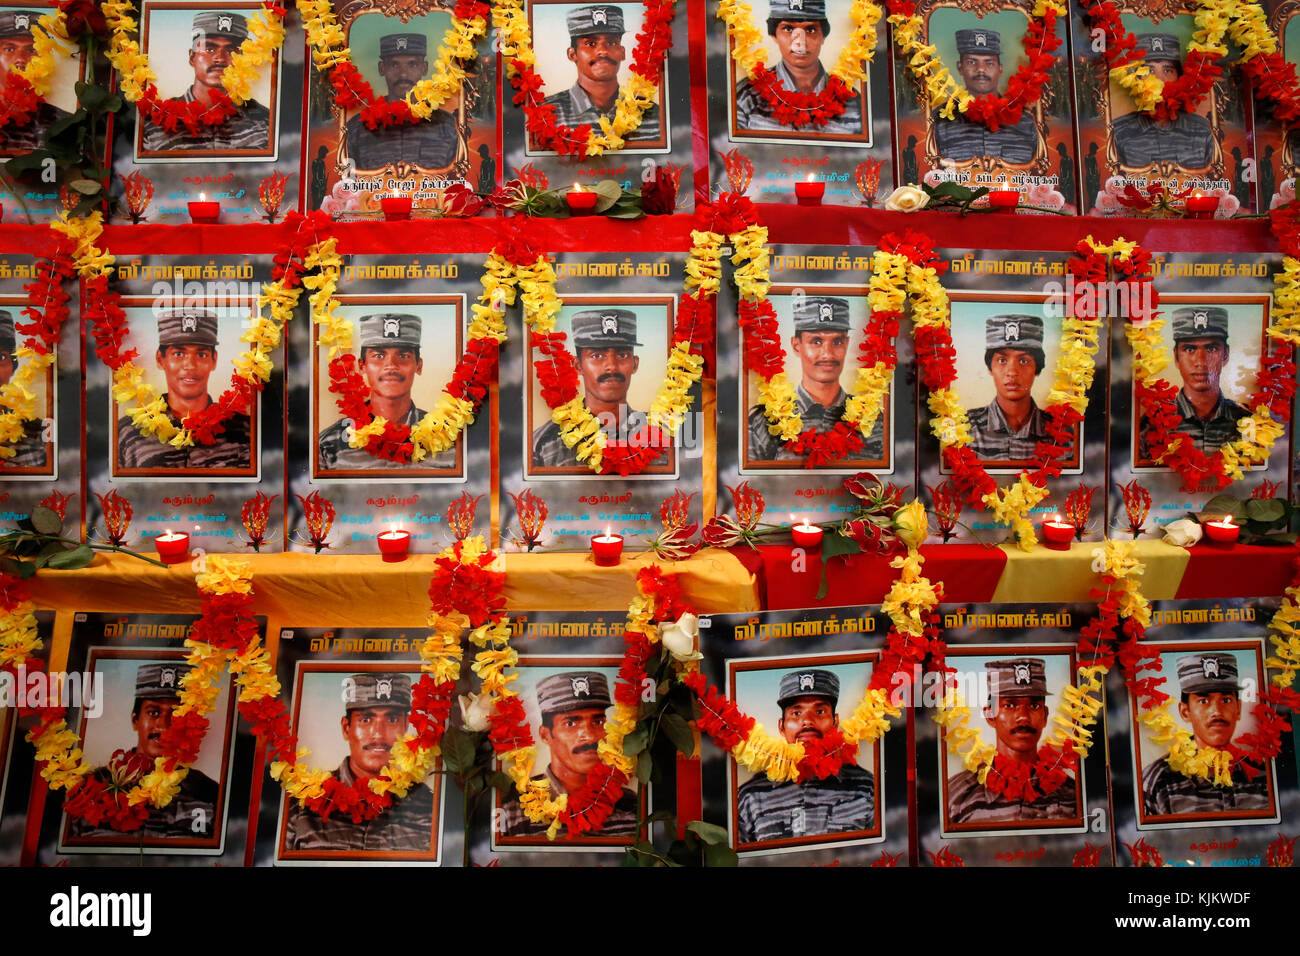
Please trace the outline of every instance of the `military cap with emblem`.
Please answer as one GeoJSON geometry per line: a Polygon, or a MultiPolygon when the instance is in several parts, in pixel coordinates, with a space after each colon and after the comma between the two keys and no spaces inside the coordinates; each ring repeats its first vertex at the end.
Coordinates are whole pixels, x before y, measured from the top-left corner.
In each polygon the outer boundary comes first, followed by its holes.
{"type": "Polygon", "coordinates": [[[833,672],[819,669],[806,669],[787,673],[781,677],[778,689],[778,706],[782,710],[797,698],[810,696],[824,698],[830,701],[833,706],[837,704],[840,691],[840,680],[833,672]]]}
{"type": "Polygon", "coordinates": [[[806,332],[831,331],[848,331],[850,327],[848,301],[842,298],[825,296],[807,296],[793,308],[795,334],[806,332]]]}
{"type": "Polygon", "coordinates": [[[161,662],[143,664],[136,670],[135,699],[140,700],[165,699],[179,699],[182,679],[191,671],[191,666],[182,662],[161,662]]]}
{"type": "Polygon", "coordinates": [[[1137,35],[1137,47],[1144,51],[1144,61],[1163,60],[1181,61],[1181,50],[1179,41],[1174,35],[1163,33],[1137,35]]]}
{"type": "Polygon", "coordinates": [[[825,0],[770,0],[770,6],[768,18],[769,29],[775,24],[784,20],[799,22],[804,22],[817,20],[826,21],[826,11],[825,0]]]}
{"type": "Polygon", "coordinates": [[[1001,42],[1000,33],[996,31],[980,29],[964,29],[956,31],[955,36],[957,49],[959,57],[969,55],[987,55],[1000,56],[1000,46],[1001,42]]]}
{"type": "Polygon", "coordinates": [[[637,316],[630,310],[615,308],[585,310],[575,313],[571,319],[571,331],[574,348],[588,348],[629,347],[642,345],[637,339],[637,316]]]}
{"type": "Polygon", "coordinates": [[[8,310],[0,309],[0,352],[12,354],[16,348],[16,335],[13,314],[8,310]]]}
{"type": "Polygon", "coordinates": [[[413,314],[397,313],[379,313],[360,317],[359,324],[359,349],[404,346],[412,348],[419,348],[421,344],[422,320],[413,314]]]}
{"type": "Polygon", "coordinates": [[[539,681],[536,688],[539,710],[543,716],[564,713],[580,709],[597,708],[605,709],[612,705],[607,678],[601,673],[590,671],[576,671],[549,676],[539,681]]]}
{"type": "Polygon", "coordinates": [[[1033,697],[1048,697],[1045,674],[1045,660],[1038,658],[1017,658],[1011,659],[990,661],[985,664],[985,669],[988,680],[988,690],[990,705],[998,698],[1033,697]]]}
{"type": "Polygon", "coordinates": [[[0,13],[0,37],[5,37],[29,35],[32,27],[38,24],[40,12],[31,10],[5,10],[0,13]]]}
{"type": "Polygon", "coordinates": [[[349,676],[351,684],[345,686],[345,712],[380,707],[394,707],[404,711],[409,710],[411,703],[411,677],[403,673],[360,673],[349,676]]]}
{"type": "Polygon", "coordinates": [[[1204,652],[1178,658],[1177,671],[1181,694],[1239,693],[1237,660],[1233,654],[1220,652],[1204,652]]]}
{"type": "Polygon", "coordinates": [[[204,36],[221,36],[241,41],[247,38],[249,34],[246,20],[244,16],[232,12],[216,11],[205,11],[194,15],[192,32],[195,37],[204,36]]]}
{"type": "Polygon", "coordinates": [[[200,345],[215,348],[217,344],[218,321],[215,313],[207,310],[195,309],[166,310],[158,315],[159,340],[158,346],[160,350],[175,345],[200,345]]]}
{"type": "Polygon", "coordinates": [[[994,352],[1005,349],[1015,349],[1035,353],[1040,371],[1045,361],[1045,356],[1043,351],[1044,323],[1040,317],[1026,314],[1001,314],[988,317],[985,324],[986,338],[986,365],[990,364],[994,352]]]}
{"type": "Polygon", "coordinates": [[[427,39],[424,34],[414,33],[401,33],[383,36],[380,40],[380,57],[386,57],[397,55],[409,55],[423,57],[427,56],[427,39]]]}
{"type": "Polygon", "coordinates": [[[1225,308],[1218,307],[1189,307],[1177,309],[1173,312],[1172,321],[1173,338],[1175,342],[1199,338],[1220,338],[1226,342],[1228,338],[1228,314],[1225,308]]]}
{"type": "Polygon", "coordinates": [[[621,7],[609,5],[595,5],[575,8],[566,15],[566,23],[570,39],[587,36],[600,35],[616,35],[621,36],[625,33],[624,16],[621,7]]]}

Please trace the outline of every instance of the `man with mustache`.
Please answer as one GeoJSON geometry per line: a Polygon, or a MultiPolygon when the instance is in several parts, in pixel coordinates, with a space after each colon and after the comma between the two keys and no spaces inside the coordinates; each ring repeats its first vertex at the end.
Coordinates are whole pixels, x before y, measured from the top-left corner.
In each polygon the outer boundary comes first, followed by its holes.
{"type": "Polygon", "coordinates": [[[983,713],[987,723],[995,730],[997,756],[1029,765],[1032,795],[1012,799],[987,789],[973,771],[964,770],[948,779],[946,787],[949,824],[994,823],[1073,820],[1081,816],[1076,780],[1069,777],[1050,793],[1043,794],[1036,768],[1039,741],[1047,722],[1045,661],[1039,657],[989,661],[985,666],[990,697],[983,713]]]}
{"type": "MultiPolygon", "coordinates": [[[[0,14],[0,86],[5,83],[10,72],[25,69],[35,55],[35,46],[31,31],[38,23],[41,12],[33,10],[2,10],[0,14]]],[[[0,129],[0,152],[9,153],[26,152],[43,147],[46,131],[51,124],[69,115],[67,112],[43,100],[36,107],[29,122],[19,128],[10,123],[0,129]]]]}
{"type": "MultiPolygon", "coordinates": [[[[422,335],[422,319],[416,315],[404,313],[378,313],[360,317],[359,334],[361,369],[371,390],[367,403],[372,413],[392,423],[414,427],[427,413],[415,406],[412,395],[415,377],[423,372],[423,361],[420,354],[422,335]]],[[[375,456],[364,448],[352,448],[349,443],[355,423],[351,418],[343,418],[321,432],[318,439],[317,469],[322,471],[359,469],[452,468],[456,467],[456,447],[450,447],[431,459],[426,457],[417,463],[397,462],[375,456]]]]}
{"type": "MultiPolygon", "coordinates": [[[[875,775],[860,766],[846,763],[834,777],[777,783],[760,773],[739,787],[737,807],[737,845],[742,844],[872,829],[875,818],[875,775]]],[[[777,727],[787,743],[810,745],[838,728],[837,704],[840,691],[839,677],[829,670],[811,669],[787,673],[779,680],[777,705],[782,714],[777,727]]]]}
{"type": "MultiPolygon", "coordinates": [[[[427,170],[442,170],[451,167],[461,146],[456,120],[452,113],[440,108],[434,110],[428,120],[409,124],[371,129],[364,124],[359,114],[349,119],[345,126],[346,154],[357,170],[372,171],[394,169],[399,165],[427,170]]],[[[387,87],[386,101],[392,103],[402,101],[418,82],[428,76],[427,37],[417,33],[399,33],[381,37],[378,70],[387,87]]]]}
{"type": "MultiPolygon", "coordinates": [[[[1178,709],[1179,716],[1190,728],[1198,746],[1222,751],[1229,749],[1242,711],[1237,660],[1234,654],[1221,652],[1203,652],[1178,658],[1177,672],[1181,697],[1178,709]]],[[[1223,786],[1202,778],[1185,776],[1171,767],[1166,755],[1148,765],[1142,775],[1143,807],[1147,815],[1172,815],[1222,813],[1247,810],[1269,810],[1268,774],[1259,774],[1252,781],[1239,766],[1232,770],[1232,786],[1223,786]]]]}
{"type": "MultiPolygon", "coordinates": [[[[790,341],[791,349],[800,360],[802,380],[796,389],[797,409],[804,429],[822,433],[830,432],[842,420],[849,395],[839,384],[848,350],[850,325],[848,300],[839,297],[814,295],[796,301],[793,310],[795,332],[790,341]]],[[[748,415],[748,459],[760,461],[799,461],[802,457],[785,446],[778,435],[773,434],[763,406],[759,404],[750,408],[748,415]]],[[[883,410],[857,457],[863,460],[879,460],[884,458],[884,422],[886,414],[883,410]]]]}
{"type": "MultiPolygon", "coordinates": [[[[302,807],[290,797],[283,849],[295,851],[367,851],[375,853],[430,852],[433,845],[434,802],[432,790],[423,783],[417,783],[402,798],[393,794],[391,806],[376,818],[355,823],[347,813],[338,812],[324,818],[302,807]]],[[[339,723],[350,752],[334,774],[344,786],[362,785],[380,774],[390,762],[392,745],[406,734],[411,700],[411,677],[404,673],[354,673],[343,681],[344,715],[339,723]]]]}
{"type": "MultiPolygon", "coordinates": [[[[1131,169],[1145,169],[1153,165],[1162,164],[1197,170],[1208,168],[1213,160],[1213,135],[1208,118],[1188,110],[1182,112],[1173,120],[1158,120],[1138,111],[1131,112],[1114,120],[1111,125],[1113,142],[1120,166],[1131,169]]],[[[1157,78],[1170,83],[1182,75],[1181,50],[1177,37],[1171,34],[1142,34],[1137,37],[1138,48],[1142,49],[1145,64],[1157,78]]]]}
{"type": "MultiPolygon", "coordinates": [[[[171,725],[173,711],[180,703],[179,695],[183,680],[192,668],[183,662],[168,661],[141,664],[136,671],[135,699],[131,715],[131,726],[137,735],[136,746],[129,751],[117,751],[106,766],[95,769],[92,776],[99,782],[129,789],[154,768],[156,759],[165,756],[162,738],[171,725]]],[[[140,840],[177,839],[205,839],[213,837],[220,792],[219,784],[192,766],[179,786],[180,790],[164,808],[151,807],[142,829],[128,833],[93,824],[82,818],[72,818],[69,823],[69,839],[114,839],[130,844],[140,840]]]]}
{"type": "MultiPolygon", "coordinates": [[[[983,123],[968,119],[958,111],[951,119],[944,118],[937,110],[933,116],[934,138],[941,161],[952,163],[963,163],[986,157],[1008,164],[1023,165],[1031,163],[1038,149],[1039,135],[1034,111],[1026,107],[1016,125],[1001,126],[995,131],[988,129],[983,123]]],[[[976,96],[998,93],[1003,69],[1001,61],[1001,38],[999,32],[985,29],[956,30],[957,70],[968,92],[976,96]]]]}
{"type": "MultiPolygon", "coordinates": [[[[602,765],[598,747],[605,738],[606,712],[613,705],[606,676],[595,671],[576,671],[552,675],[537,682],[536,693],[542,723],[537,735],[550,749],[550,761],[545,772],[531,779],[548,783],[551,797],[579,792],[585,785],[591,771],[602,765]]],[[[625,786],[601,828],[592,832],[592,836],[635,838],[637,830],[638,804],[636,793],[625,786]]],[[[500,824],[502,836],[545,836],[549,825],[529,820],[516,798],[503,806],[500,824]]]]}
{"type": "Polygon", "coordinates": [[[985,319],[986,339],[985,362],[994,384],[995,398],[985,407],[967,410],[972,451],[983,460],[1014,463],[1034,460],[1036,444],[1048,441],[1047,416],[1037,405],[1030,393],[1035,380],[1045,366],[1043,319],[1025,314],[1000,314],[985,319]]]}
{"type": "MultiPolygon", "coordinates": [[[[222,152],[265,152],[271,148],[270,110],[255,100],[249,99],[233,115],[217,126],[204,127],[192,134],[183,124],[172,132],[143,119],[142,152],[198,151],[203,153],[222,152]]],[[[222,90],[222,76],[249,33],[245,17],[229,11],[203,11],[193,17],[192,40],[188,61],[194,72],[194,81],[181,97],[183,103],[197,102],[205,106],[210,103],[213,92],[222,90]]]]}
{"type": "MultiPolygon", "coordinates": [[[[43,436],[44,424],[40,418],[24,421],[24,431],[22,436],[10,446],[15,453],[12,457],[0,458],[0,470],[7,469],[43,467],[48,463],[46,444],[43,436]]],[[[0,309],[0,386],[8,384],[17,367],[15,352],[17,346],[14,319],[10,310],[0,309]]]]}
{"type": "MultiPolygon", "coordinates": [[[[637,315],[628,309],[600,308],[576,312],[571,319],[572,340],[584,389],[584,403],[611,439],[631,440],[646,423],[646,413],[630,409],[626,402],[632,376],[638,371],[640,361],[633,348],[642,345],[637,340],[637,315]]],[[[585,463],[579,462],[576,451],[565,445],[559,424],[552,421],[534,431],[532,437],[532,467],[537,468],[585,468],[585,463]]],[[[666,449],[651,465],[668,465],[668,454],[666,449]]]]}
{"type": "MultiPolygon", "coordinates": [[[[1212,454],[1241,435],[1236,424],[1250,414],[1249,409],[1224,396],[1221,387],[1221,377],[1229,356],[1227,310],[1220,307],[1184,307],[1174,311],[1172,318],[1175,363],[1183,380],[1183,386],[1177,394],[1175,402],[1182,419],[1177,428],[1176,433],[1189,435],[1194,448],[1212,454]]],[[[1139,423],[1139,460],[1149,461],[1151,457],[1147,436],[1150,421],[1143,415],[1139,423]]]]}
{"type": "MultiPolygon", "coordinates": [[[[614,119],[620,87],[618,79],[619,67],[627,56],[622,40],[626,29],[622,7],[604,4],[575,8],[567,14],[566,21],[570,42],[566,55],[575,65],[578,81],[569,89],[546,97],[542,105],[554,107],[557,124],[573,127],[588,125],[599,133],[602,119],[614,119]]],[[[641,124],[624,136],[627,142],[659,140],[663,134],[659,106],[652,104],[643,114],[641,124]]]]}
{"type": "MultiPolygon", "coordinates": [[[[218,319],[214,312],[201,309],[180,309],[161,312],[158,319],[159,334],[156,364],[164,373],[167,389],[162,397],[173,425],[179,429],[188,415],[204,410],[215,401],[208,390],[209,379],[217,366],[218,319]]],[[[117,456],[119,468],[128,469],[248,469],[251,461],[251,420],[247,414],[234,414],[226,420],[216,442],[210,445],[198,444],[180,448],[141,433],[128,414],[118,419],[117,426],[117,456]]]]}
{"type": "MultiPolygon", "coordinates": [[[[767,22],[768,33],[776,42],[782,60],[772,71],[781,90],[794,93],[814,94],[824,92],[830,77],[820,60],[820,52],[830,31],[824,0],[771,0],[767,22]]],[[[845,106],[844,112],[821,125],[811,124],[797,129],[776,118],[772,107],[746,77],[736,87],[736,126],[738,130],[801,132],[817,134],[858,135],[862,133],[862,99],[859,88],[845,106]]]]}

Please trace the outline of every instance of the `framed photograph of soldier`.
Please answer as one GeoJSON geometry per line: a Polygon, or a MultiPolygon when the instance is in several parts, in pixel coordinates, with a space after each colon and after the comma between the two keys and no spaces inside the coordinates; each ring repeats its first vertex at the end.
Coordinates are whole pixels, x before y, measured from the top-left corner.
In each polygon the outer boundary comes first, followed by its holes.
{"type": "MultiPolygon", "coordinates": [[[[894,56],[895,132],[902,183],[951,181],[973,188],[1006,184],[1030,195],[1033,204],[1072,213],[1077,207],[1072,107],[1069,68],[1064,41],[1056,52],[1040,99],[1025,107],[1018,122],[994,130],[957,112],[952,119],[946,118],[908,70],[906,57],[894,56]]],[[[925,39],[958,82],[973,96],[1008,95],[1008,83],[1027,58],[1022,43],[1030,24],[1033,5],[1029,0],[960,5],[952,0],[922,0],[917,9],[925,24],[925,39]]],[[[1057,33],[1064,40],[1065,22],[1057,22],[1057,33]]]]}
{"type": "MultiPolygon", "coordinates": [[[[534,67],[548,94],[543,103],[555,109],[556,123],[574,127],[586,124],[599,131],[601,117],[613,119],[620,88],[630,65],[637,36],[643,25],[644,4],[635,2],[589,4],[551,0],[530,0],[526,8],[537,57],[534,67]]],[[[644,113],[639,127],[625,137],[626,144],[621,153],[665,153],[669,151],[668,93],[669,71],[662,72],[655,104],[644,113]]],[[[530,137],[526,155],[558,155],[530,137]]]]}
{"type": "MultiPolygon", "coordinates": [[[[464,295],[408,296],[341,296],[336,314],[351,321],[357,365],[370,389],[367,403],[373,414],[390,422],[415,427],[435,405],[442,388],[449,382],[464,347],[466,303],[464,295]]],[[[330,349],[316,344],[312,383],[314,447],[312,477],[347,478],[371,478],[401,472],[401,481],[440,479],[462,480],[466,469],[463,441],[442,453],[417,463],[398,463],[349,446],[353,420],[339,417],[338,395],[330,391],[330,349]]]]}
{"type": "MultiPolygon", "coordinates": [[[[1219,216],[1255,210],[1254,152],[1248,130],[1249,97],[1227,69],[1200,104],[1170,120],[1157,120],[1138,111],[1131,95],[1109,76],[1102,53],[1093,49],[1085,19],[1075,18],[1075,80],[1079,126],[1082,206],[1091,215],[1128,215],[1115,198],[1116,189],[1107,182],[1133,181],[1139,189],[1161,184],[1171,193],[1195,187],[1205,192],[1224,189],[1219,216]]],[[[1182,76],[1195,26],[1193,7],[1138,1],[1118,4],[1123,28],[1135,36],[1145,63],[1156,77],[1169,81],[1182,76]]]]}
{"type": "MultiPolygon", "coordinates": [[[[249,18],[262,7],[252,0],[236,0],[219,7],[161,0],[144,4],[141,16],[141,48],[157,77],[160,97],[207,104],[214,90],[222,93],[222,74],[249,34],[249,18]]],[[[251,98],[221,125],[193,133],[184,127],[171,132],[137,116],[133,156],[136,162],[205,162],[218,158],[228,162],[274,162],[279,150],[280,55],[277,51],[252,82],[251,98]]]]}
{"type": "MultiPolygon", "coordinates": [[[[10,458],[0,459],[0,482],[50,480],[58,477],[57,404],[59,370],[57,362],[46,369],[45,374],[36,380],[32,389],[38,416],[25,422],[23,436],[11,445],[16,453],[10,458]]],[[[16,354],[18,346],[26,338],[17,334],[15,325],[30,321],[21,311],[29,305],[29,300],[16,297],[0,296],[0,387],[8,384],[18,370],[20,360],[16,354]]]]}
{"type": "MultiPolygon", "coordinates": [[[[1300,160],[1300,134],[1289,129],[1273,115],[1273,106],[1265,100],[1256,100],[1253,105],[1254,135],[1259,205],[1260,210],[1272,209],[1294,198],[1297,164],[1300,160]]],[[[1289,63],[1300,62],[1300,20],[1296,19],[1300,4],[1297,0],[1272,0],[1263,5],[1268,15],[1268,24],[1280,40],[1281,51],[1289,63]]]]}
{"type": "MultiPolygon", "coordinates": [[[[27,823],[35,761],[35,749],[24,740],[26,732],[35,726],[35,717],[19,720],[19,706],[32,703],[27,696],[26,679],[27,669],[17,673],[5,672],[0,678],[0,866],[20,866],[24,852],[24,835],[27,823]]],[[[35,662],[44,670],[49,657],[54,620],[54,611],[36,611],[36,632],[43,646],[31,653],[35,662]]]]}
{"type": "MultiPolygon", "coordinates": [[[[48,127],[79,109],[74,85],[85,78],[84,57],[79,53],[75,56],[56,56],[50,90],[36,108],[30,122],[22,126],[7,124],[0,132],[0,157],[12,157],[43,147],[48,127]]],[[[4,83],[11,71],[23,70],[37,56],[31,29],[38,26],[40,16],[56,12],[56,4],[49,2],[7,3],[0,6],[0,83],[4,83]]]]}

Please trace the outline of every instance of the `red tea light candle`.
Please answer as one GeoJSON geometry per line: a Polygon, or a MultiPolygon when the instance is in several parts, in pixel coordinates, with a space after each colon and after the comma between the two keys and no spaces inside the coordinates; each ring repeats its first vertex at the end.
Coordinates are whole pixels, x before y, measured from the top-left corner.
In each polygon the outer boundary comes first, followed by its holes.
{"type": "Polygon", "coordinates": [[[167,564],[177,564],[188,560],[190,548],[190,534],[182,532],[174,532],[169,530],[155,538],[156,551],[160,559],[167,564]]]}
{"type": "Polygon", "coordinates": [[[573,189],[566,194],[566,202],[572,214],[579,215],[589,214],[593,212],[600,196],[593,191],[584,190],[580,184],[575,183],[573,189]]]}
{"type": "Polygon", "coordinates": [[[386,221],[410,220],[413,203],[411,197],[405,196],[382,196],[380,200],[380,205],[386,221]]]}
{"type": "Polygon", "coordinates": [[[1219,205],[1219,197],[1211,195],[1205,195],[1201,190],[1197,190],[1184,201],[1186,210],[1192,218],[1201,219],[1212,218],[1219,205]]]}
{"type": "Polygon", "coordinates": [[[200,201],[192,201],[188,203],[188,209],[192,222],[196,224],[216,224],[220,214],[220,203],[216,201],[207,201],[205,192],[200,192],[200,201]]]}
{"type": "Polygon", "coordinates": [[[799,205],[813,206],[820,205],[824,196],[825,188],[825,182],[814,181],[811,172],[805,181],[795,182],[795,194],[799,205]]]}
{"type": "Polygon", "coordinates": [[[807,549],[819,548],[823,537],[823,528],[802,521],[791,528],[792,537],[796,546],[807,549]]]}
{"type": "Polygon", "coordinates": [[[399,562],[405,560],[408,556],[411,537],[410,533],[393,527],[389,531],[380,533],[377,538],[380,552],[384,562],[399,562]]]}
{"type": "Polygon", "coordinates": [[[990,190],[988,196],[990,209],[1014,212],[1018,207],[1020,200],[1020,194],[1018,190],[1012,188],[1009,182],[1004,181],[1000,188],[990,190]]]}
{"type": "Polygon", "coordinates": [[[1234,524],[1230,514],[1219,521],[1205,522],[1204,526],[1207,537],[1213,542],[1224,545],[1230,545],[1238,540],[1240,532],[1240,526],[1234,524]]]}
{"type": "Polygon", "coordinates": [[[1044,519],[1041,526],[1042,535],[1047,546],[1057,550],[1069,550],[1076,529],[1072,524],[1067,522],[1058,515],[1051,515],[1044,519]]]}
{"type": "Polygon", "coordinates": [[[594,562],[597,566],[608,567],[615,566],[620,563],[624,540],[622,536],[612,534],[607,528],[605,535],[593,537],[591,541],[591,548],[594,562]]]}

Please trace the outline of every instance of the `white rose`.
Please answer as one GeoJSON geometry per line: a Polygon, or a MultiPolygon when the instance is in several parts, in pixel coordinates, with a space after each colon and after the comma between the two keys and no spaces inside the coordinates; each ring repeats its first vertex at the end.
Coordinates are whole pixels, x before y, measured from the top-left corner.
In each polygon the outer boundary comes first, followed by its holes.
{"type": "Polygon", "coordinates": [[[929,196],[917,186],[905,185],[896,188],[884,202],[884,207],[892,211],[913,212],[922,209],[928,204],[929,196]]]}
{"type": "Polygon", "coordinates": [[[1184,518],[1172,522],[1164,527],[1164,541],[1172,545],[1187,548],[1197,543],[1203,535],[1203,530],[1199,523],[1189,518],[1184,518]]]}
{"type": "Polygon", "coordinates": [[[485,695],[472,695],[459,695],[463,727],[472,732],[487,732],[490,728],[491,700],[485,695]]]}
{"type": "Polygon", "coordinates": [[[685,613],[674,623],[659,625],[659,640],[677,661],[699,660],[703,656],[694,648],[699,632],[698,617],[690,613],[685,613]]]}

